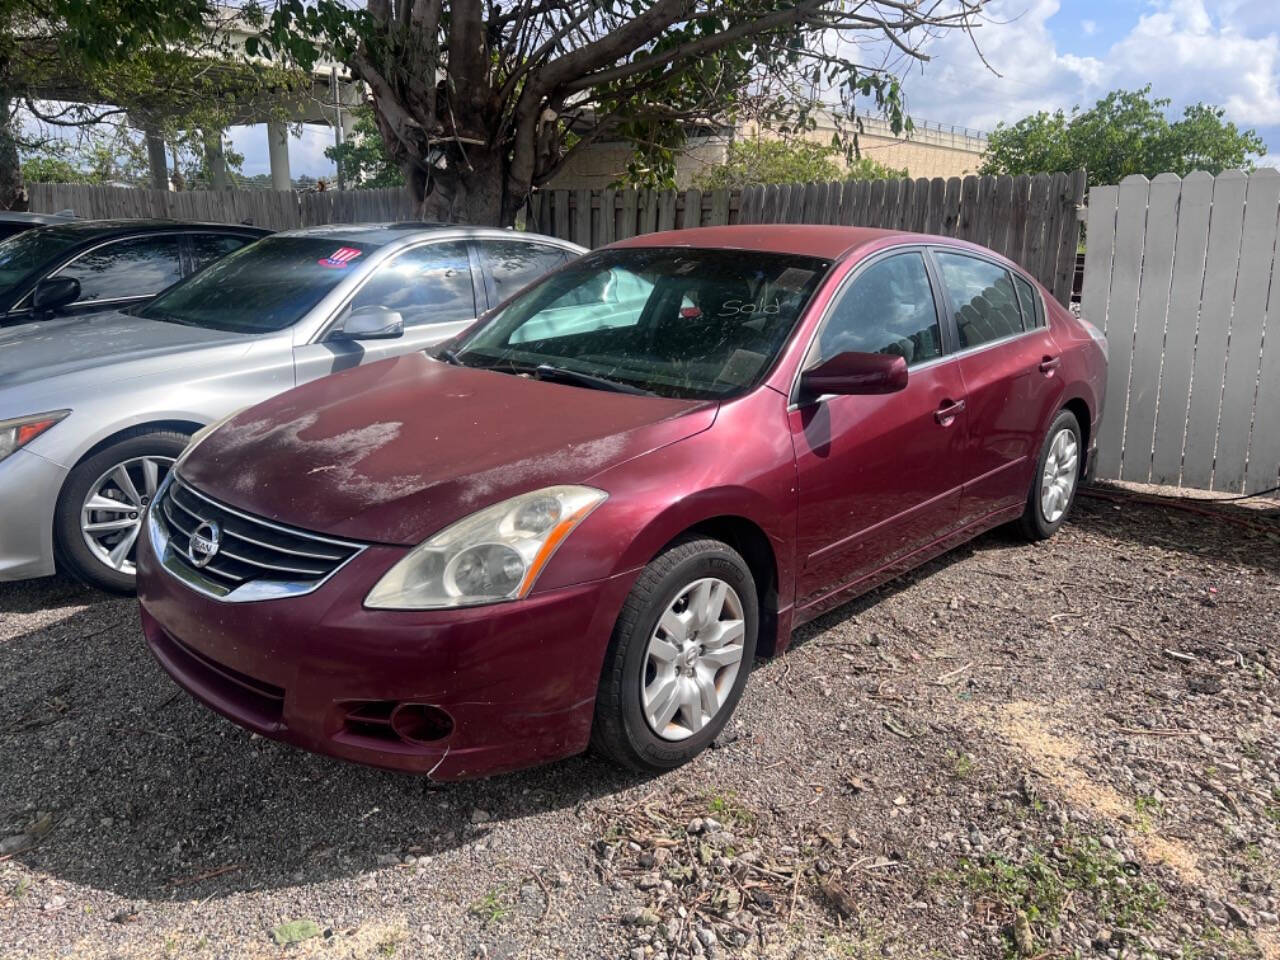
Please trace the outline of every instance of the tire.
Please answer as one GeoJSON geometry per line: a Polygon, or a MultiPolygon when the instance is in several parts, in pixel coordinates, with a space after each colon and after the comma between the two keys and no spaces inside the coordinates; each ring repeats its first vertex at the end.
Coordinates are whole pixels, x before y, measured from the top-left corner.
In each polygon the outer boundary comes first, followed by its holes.
{"type": "Polygon", "coordinates": [[[1054,535],[1070,513],[1079,487],[1082,446],[1080,426],[1075,415],[1070,410],[1062,410],[1055,417],[1045,435],[1023,514],[1019,522],[1022,533],[1031,541],[1043,541],[1054,535]],[[1056,496],[1049,493],[1050,485],[1046,483],[1046,470],[1052,462],[1055,466],[1054,473],[1059,492],[1056,496]],[[1071,452],[1067,474],[1057,469],[1060,454],[1068,448],[1071,452]],[[1062,439],[1064,434],[1069,435],[1069,440],[1062,439]]]}
{"type": "Polygon", "coordinates": [[[592,734],[592,749],[626,767],[645,772],[661,772],[682,765],[707,747],[723,728],[739,701],[754,658],[758,629],[758,602],[754,579],[742,557],[722,541],[691,536],[674,542],[644,568],[624,603],[606,652],[597,697],[592,734]],[[678,694],[663,696],[669,690],[687,694],[660,733],[653,720],[678,694]],[[719,705],[712,711],[705,710],[706,696],[713,696],[719,705]],[[685,634],[683,641],[666,625],[678,623],[685,634]],[[720,610],[712,619],[698,613],[715,608],[719,597],[720,610]],[[669,649],[681,651],[669,660],[660,659],[669,649]],[[659,691],[648,703],[648,691],[659,691]]]}
{"type": "Polygon", "coordinates": [[[85,458],[70,471],[59,495],[54,518],[54,535],[56,555],[68,573],[87,584],[113,593],[128,594],[134,591],[134,571],[132,562],[137,536],[142,533],[143,509],[154,491],[146,488],[152,471],[143,461],[150,460],[155,466],[155,484],[159,482],[188,442],[188,435],[173,430],[139,427],[127,431],[100,450],[85,458]],[[120,508],[89,514],[90,522],[132,524],[95,538],[103,555],[99,555],[87,542],[88,535],[82,528],[82,519],[91,491],[121,503],[120,508]],[[108,475],[123,464],[130,478],[139,503],[108,475]],[[133,538],[120,566],[112,566],[106,557],[132,534],[133,538]]]}

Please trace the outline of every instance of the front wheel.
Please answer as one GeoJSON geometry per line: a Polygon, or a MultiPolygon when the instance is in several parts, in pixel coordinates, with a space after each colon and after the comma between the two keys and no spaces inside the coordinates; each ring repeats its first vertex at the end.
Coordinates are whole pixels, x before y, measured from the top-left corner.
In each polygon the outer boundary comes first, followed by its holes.
{"type": "Polygon", "coordinates": [[[58,500],[55,516],[55,541],[60,562],[75,578],[96,587],[120,594],[135,590],[135,555],[146,509],[168,471],[188,442],[187,436],[177,431],[137,428],[79,463],[69,473],[58,500]]]}
{"type": "Polygon", "coordinates": [[[592,748],[623,765],[642,771],[664,771],[685,763],[710,744],[728,720],[741,697],[755,652],[758,626],[758,605],[754,579],[740,555],[721,541],[691,537],[674,543],[645,567],[624,604],[606,654],[597,699],[592,736],[592,748]]]}
{"type": "Polygon", "coordinates": [[[1059,529],[1073,505],[1080,475],[1081,439],[1080,427],[1075,415],[1066,409],[1058,413],[1047,432],[1037,464],[1036,472],[1020,524],[1025,536],[1034,541],[1048,539],[1059,529]]]}

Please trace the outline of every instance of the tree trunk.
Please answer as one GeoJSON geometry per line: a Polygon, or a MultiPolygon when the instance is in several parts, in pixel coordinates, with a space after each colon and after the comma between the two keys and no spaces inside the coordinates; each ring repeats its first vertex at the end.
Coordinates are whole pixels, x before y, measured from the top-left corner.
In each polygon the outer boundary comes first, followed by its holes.
{"type": "Polygon", "coordinates": [[[28,197],[24,186],[17,140],[12,126],[13,120],[12,104],[7,83],[8,63],[0,63],[0,209],[14,211],[24,211],[28,209],[28,197]]]}
{"type": "Polygon", "coordinates": [[[504,193],[505,159],[501,152],[478,146],[468,146],[447,171],[434,171],[429,183],[424,177],[406,178],[411,189],[428,190],[422,201],[425,220],[483,226],[505,227],[514,224],[515,209],[509,209],[504,193]]]}

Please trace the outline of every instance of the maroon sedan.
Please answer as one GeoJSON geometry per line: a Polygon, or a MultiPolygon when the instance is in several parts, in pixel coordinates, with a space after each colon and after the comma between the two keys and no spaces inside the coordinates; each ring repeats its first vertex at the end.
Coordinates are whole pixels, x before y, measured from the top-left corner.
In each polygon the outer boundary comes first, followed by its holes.
{"type": "Polygon", "coordinates": [[[1103,399],[1106,343],[1015,266],[984,248],[933,236],[824,226],[706,228],[645,236],[596,251],[525,289],[433,358],[420,353],[363,366],[300,387],[238,414],[192,443],[156,498],[138,559],[138,587],[149,648],[179,684],[216,711],[265,736],[354,761],[453,778],[494,773],[596,749],[629,766],[656,771],[684,763],[711,742],[739,701],[754,657],[781,653],[798,625],[994,526],[1015,521],[1032,540],[1050,537],[1064,521],[1092,450],[1103,399]]]}

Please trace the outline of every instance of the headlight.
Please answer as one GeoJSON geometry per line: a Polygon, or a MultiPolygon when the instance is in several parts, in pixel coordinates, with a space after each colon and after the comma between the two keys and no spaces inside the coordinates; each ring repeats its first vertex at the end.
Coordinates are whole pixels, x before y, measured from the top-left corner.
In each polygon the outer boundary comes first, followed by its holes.
{"type": "Polygon", "coordinates": [[[64,409],[56,411],[5,420],[0,420],[0,462],[17,450],[23,447],[67,416],[71,410],[64,409]]]}
{"type": "Polygon", "coordinates": [[[191,435],[187,445],[179,455],[173,465],[174,469],[180,466],[207,436],[248,407],[243,407],[199,429],[191,435]]]}
{"type": "Polygon", "coordinates": [[[482,510],[454,524],[419,545],[386,573],[365,599],[366,607],[393,609],[433,609],[477,605],[526,597],[545,565],[568,534],[608,496],[603,491],[583,486],[556,486],[524,494],[482,510]]]}

